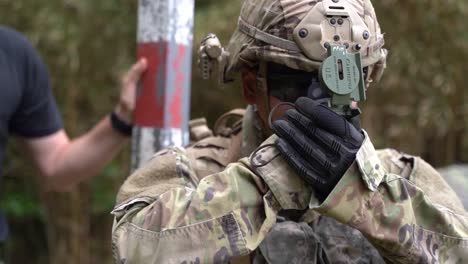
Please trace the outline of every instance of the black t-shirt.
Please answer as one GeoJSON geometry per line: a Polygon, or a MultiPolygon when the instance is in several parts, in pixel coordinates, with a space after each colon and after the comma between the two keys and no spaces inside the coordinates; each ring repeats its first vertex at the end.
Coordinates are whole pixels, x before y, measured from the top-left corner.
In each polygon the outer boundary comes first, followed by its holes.
{"type": "MultiPolygon", "coordinates": [[[[0,26],[0,177],[2,173],[2,167],[6,144],[9,134],[13,134],[27,138],[36,138],[46,136],[54,133],[58,131],[63,127],[56,104],[51,89],[47,69],[38,54],[26,38],[17,32],[4,26],[0,26]]],[[[0,218],[0,241],[3,234],[6,230],[0,218]]]]}

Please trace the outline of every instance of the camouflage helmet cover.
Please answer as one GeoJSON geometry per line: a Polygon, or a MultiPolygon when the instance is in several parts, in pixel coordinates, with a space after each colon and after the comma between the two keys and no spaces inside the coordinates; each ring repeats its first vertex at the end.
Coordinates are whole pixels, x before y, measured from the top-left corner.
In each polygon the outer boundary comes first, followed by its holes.
{"type": "Polygon", "coordinates": [[[360,52],[363,59],[363,66],[369,66],[369,75],[373,75],[373,80],[379,80],[385,66],[387,50],[383,49],[384,39],[379,26],[371,0],[246,0],[242,6],[237,29],[231,38],[228,49],[230,56],[227,74],[235,72],[245,65],[255,65],[258,61],[274,62],[295,69],[307,71],[313,71],[319,68],[321,63],[326,57],[327,51],[325,47],[327,44],[340,44],[348,47],[348,52],[360,52]]]}

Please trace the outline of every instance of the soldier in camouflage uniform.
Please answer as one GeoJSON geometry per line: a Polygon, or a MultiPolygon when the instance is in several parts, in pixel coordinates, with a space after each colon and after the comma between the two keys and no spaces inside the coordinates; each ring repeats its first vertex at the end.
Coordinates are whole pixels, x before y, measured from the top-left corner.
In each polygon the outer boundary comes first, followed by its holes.
{"type": "Polygon", "coordinates": [[[317,102],[321,91],[308,96],[318,99],[304,98],[304,91],[294,88],[301,76],[313,76],[325,57],[327,41],[334,41],[361,52],[368,84],[379,79],[385,65],[386,51],[382,48],[384,41],[370,0],[245,0],[240,14],[239,25],[230,42],[227,74],[241,71],[244,95],[250,105],[246,111],[235,110],[223,116],[216,122],[213,133],[204,126],[193,126],[193,139],[203,138],[187,148],[172,147],[156,154],[150,162],[127,179],[118,193],[112,241],[116,263],[385,263],[463,263],[468,261],[468,216],[456,194],[433,168],[421,159],[389,149],[376,151],[365,132],[317,102]],[[288,109],[281,118],[272,109],[282,101],[296,101],[294,109],[288,109]],[[271,111],[274,122],[271,127],[267,118],[271,111]],[[338,11],[347,12],[347,16],[337,16],[338,11]]]}

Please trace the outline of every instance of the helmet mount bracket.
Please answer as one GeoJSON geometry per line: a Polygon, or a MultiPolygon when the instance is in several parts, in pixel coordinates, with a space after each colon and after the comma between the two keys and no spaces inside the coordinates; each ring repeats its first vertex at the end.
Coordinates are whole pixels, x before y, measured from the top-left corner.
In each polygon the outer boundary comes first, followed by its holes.
{"type": "Polygon", "coordinates": [[[348,1],[343,1],[335,2],[331,0],[325,0],[319,3],[314,6],[294,29],[293,36],[295,41],[304,54],[312,60],[323,61],[327,56],[327,49],[329,45],[344,45],[349,52],[356,51],[364,52],[369,45],[372,36],[365,22],[356,12],[348,1]]]}

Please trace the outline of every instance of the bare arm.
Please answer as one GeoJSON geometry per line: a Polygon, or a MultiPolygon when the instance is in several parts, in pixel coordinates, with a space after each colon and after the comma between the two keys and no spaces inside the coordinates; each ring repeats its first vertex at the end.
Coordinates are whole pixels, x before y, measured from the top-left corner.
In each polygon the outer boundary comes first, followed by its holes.
{"type": "MultiPolygon", "coordinates": [[[[23,139],[26,149],[39,169],[46,187],[51,190],[60,191],[67,191],[75,185],[89,178],[99,172],[104,166],[108,162],[116,155],[124,144],[129,141],[128,137],[123,135],[112,127],[109,116],[103,119],[89,131],[76,139],[70,140],[65,131],[61,130],[51,135],[45,137],[32,139],[23,139]]],[[[130,124],[135,104],[135,95],[137,83],[147,66],[146,60],[139,60],[127,73],[122,80],[120,101],[115,110],[118,117],[130,124]]]]}
{"type": "Polygon", "coordinates": [[[123,145],[128,139],[112,128],[110,123],[108,116],[101,121],[87,133],[71,141],[64,130],[62,130],[49,136],[37,139],[28,139],[24,141],[27,149],[34,162],[38,167],[44,182],[47,189],[58,191],[67,191],[80,182],[85,180],[98,173],[106,163],[110,161],[119,151],[123,145]]]}

